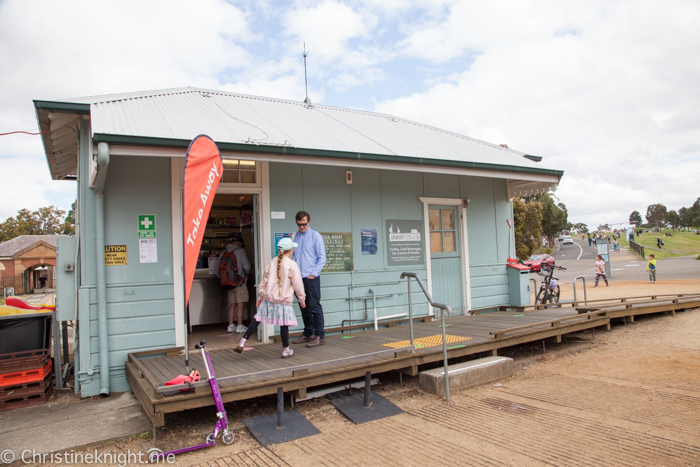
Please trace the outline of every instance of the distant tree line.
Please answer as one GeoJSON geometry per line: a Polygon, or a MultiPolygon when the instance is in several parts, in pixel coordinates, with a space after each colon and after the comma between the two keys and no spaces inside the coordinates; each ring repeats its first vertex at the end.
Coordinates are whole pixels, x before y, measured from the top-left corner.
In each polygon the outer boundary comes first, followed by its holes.
{"type": "Polygon", "coordinates": [[[0,225],[0,242],[7,241],[22,235],[55,235],[59,234],[70,235],[74,235],[75,214],[74,216],[75,203],[72,204],[71,209],[68,213],[53,206],[40,208],[36,211],[31,211],[27,209],[22,209],[18,212],[17,216],[8,218],[0,225]]]}
{"type": "MultiPolygon", "coordinates": [[[[653,204],[648,206],[645,217],[647,222],[646,227],[661,227],[670,226],[673,230],[681,228],[700,228],[700,198],[699,196],[690,208],[683,207],[677,210],[669,210],[662,204],[653,204]]],[[[629,217],[629,223],[638,226],[644,225],[640,211],[634,210],[629,217]]]]}

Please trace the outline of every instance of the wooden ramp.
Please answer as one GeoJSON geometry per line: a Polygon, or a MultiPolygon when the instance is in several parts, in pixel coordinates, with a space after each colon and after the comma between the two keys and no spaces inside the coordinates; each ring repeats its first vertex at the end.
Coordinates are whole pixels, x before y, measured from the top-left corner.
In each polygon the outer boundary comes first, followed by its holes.
{"type": "MultiPolygon", "coordinates": [[[[439,320],[414,324],[415,353],[411,352],[408,325],[392,326],[375,330],[331,335],[326,335],[326,345],[309,349],[302,345],[293,346],[294,356],[288,359],[281,359],[281,344],[257,345],[253,350],[238,354],[227,348],[209,350],[224,402],[243,400],[276,393],[278,387],[299,398],[305,397],[307,388],[363,377],[367,370],[375,374],[394,370],[416,376],[419,365],[443,360],[442,331],[439,320]]],[[[637,297],[595,301],[563,303],[558,307],[499,307],[488,310],[478,310],[475,315],[446,318],[448,359],[486,352],[497,355],[498,349],[529,342],[547,339],[560,342],[563,334],[605,326],[608,330],[612,319],[634,320],[634,316],[652,313],[674,313],[680,310],[700,307],[700,294],[637,297]]],[[[183,348],[172,348],[163,350],[129,354],[125,374],[132,390],[155,427],[165,426],[165,414],[214,404],[200,351],[190,351],[190,367],[198,370],[204,380],[195,385],[195,391],[168,396],[160,393],[165,390],[164,383],[185,372],[183,348]]]]}

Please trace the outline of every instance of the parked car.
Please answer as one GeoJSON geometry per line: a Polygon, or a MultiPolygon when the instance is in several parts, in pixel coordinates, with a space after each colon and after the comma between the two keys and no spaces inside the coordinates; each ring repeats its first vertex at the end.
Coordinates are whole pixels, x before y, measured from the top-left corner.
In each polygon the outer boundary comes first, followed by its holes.
{"type": "Polygon", "coordinates": [[[543,263],[549,268],[553,267],[555,263],[555,259],[551,256],[546,254],[539,254],[537,255],[531,255],[529,259],[523,262],[525,265],[530,267],[530,271],[540,271],[543,263]]]}
{"type": "Polygon", "coordinates": [[[574,243],[572,237],[570,236],[564,236],[563,239],[563,243],[564,245],[568,244],[572,244],[574,243]]]}

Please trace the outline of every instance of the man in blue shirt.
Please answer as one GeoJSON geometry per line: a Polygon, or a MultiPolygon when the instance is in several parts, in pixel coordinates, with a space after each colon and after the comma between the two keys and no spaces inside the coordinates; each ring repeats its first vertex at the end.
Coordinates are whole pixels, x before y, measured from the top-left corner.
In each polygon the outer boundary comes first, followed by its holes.
{"type": "Polygon", "coordinates": [[[304,330],[302,336],[298,339],[291,342],[294,344],[306,343],[306,347],[315,347],[325,344],[324,320],[323,309],[320,303],[321,296],[320,289],[320,274],[326,262],[325,246],[321,235],[316,231],[310,228],[310,214],[304,211],[296,213],[296,222],[299,229],[292,240],[299,245],[294,249],[293,258],[300,269],[306,295],[306,307],[300,307],[304,324],[304,330]]]}

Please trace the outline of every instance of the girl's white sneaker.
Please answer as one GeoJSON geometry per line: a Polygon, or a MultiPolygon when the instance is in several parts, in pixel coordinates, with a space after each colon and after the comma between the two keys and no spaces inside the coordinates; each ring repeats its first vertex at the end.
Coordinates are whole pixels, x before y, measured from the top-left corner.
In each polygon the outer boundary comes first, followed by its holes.
{"type": "Polygon", "coordinates": [[[292,356],[294,352],[293,351],[290,347],[285,347],[283,350],[282,354],[282,358],[288,358],[292,356]]]}
{"type": "Polygon", "coordinates": [[[234,352],[238,353],[242,353],[244,349],[247,339],[243,338],[241,338],[238,343],[237,345],[238,346],[234,348],[234,352]]]}

